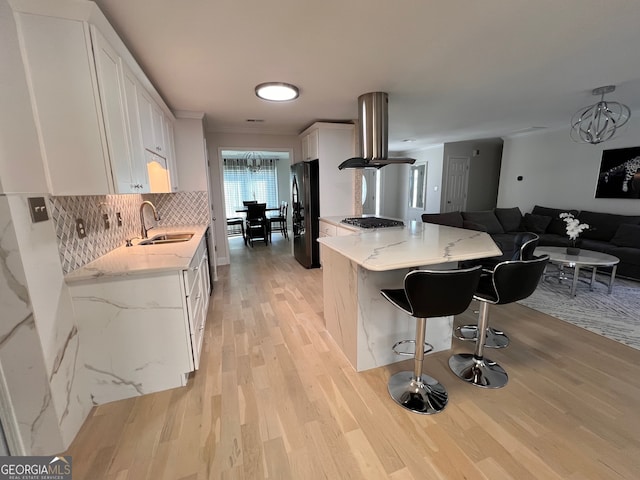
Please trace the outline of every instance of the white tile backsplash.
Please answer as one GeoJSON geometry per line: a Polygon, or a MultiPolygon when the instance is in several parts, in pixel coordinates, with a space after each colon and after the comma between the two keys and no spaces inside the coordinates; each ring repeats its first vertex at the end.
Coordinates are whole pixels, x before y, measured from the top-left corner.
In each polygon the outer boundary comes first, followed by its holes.
{"type": "MultiPolygon", "coordinates": [[[[161,194],[146,194],[87,196],[63,196],[49,198],[50,211],[55,227],[63,273],[66,274],[92,261],[114,249],[123,245],[126,239],[140,236],[140,224],[139,209],[142,202],[149,199],[156,207],[161,219],[157,224],[161,226],[173,226],[198,224],[203,225],[209,223],[207,192],[202,191],[161,194]],[[80,217],[84,222],[86,237],[80,239],[76,231],[76,221],[80,217]],[[122,226],[117,226],[117,212],[122,216],[122,226]],[[109,229],[104,225],[103,217],[106,213],[109,221],[109,229]]],[[[144,212],[146,220],[150,211],[147,207],[144,212]]],[[[153,224],[148,220],[147,226],[153,224]]]]}

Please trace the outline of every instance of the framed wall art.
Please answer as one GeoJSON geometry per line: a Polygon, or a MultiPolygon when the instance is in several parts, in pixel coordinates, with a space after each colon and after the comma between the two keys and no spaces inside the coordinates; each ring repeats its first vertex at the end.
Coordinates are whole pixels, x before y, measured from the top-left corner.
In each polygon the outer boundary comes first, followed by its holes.
{"type": "Polygon", "coordinates": [[[612,149],[603,151],[595,198],[617,198],[640,199],[640,147],[633,147],[631,148],[612,149]]]}

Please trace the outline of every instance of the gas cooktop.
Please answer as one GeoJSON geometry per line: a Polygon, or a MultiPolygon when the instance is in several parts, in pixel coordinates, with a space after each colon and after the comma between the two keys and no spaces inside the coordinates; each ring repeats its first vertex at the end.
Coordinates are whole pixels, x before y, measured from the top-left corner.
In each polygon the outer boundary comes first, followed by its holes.
{"type": "Polygon", "coordinates": [[[403,221],[389,219],[385,218],[375,217],[348,217],[340,221],[343,223],[366,229],[373,228],[399,227],[404,225],[403,221]]]}

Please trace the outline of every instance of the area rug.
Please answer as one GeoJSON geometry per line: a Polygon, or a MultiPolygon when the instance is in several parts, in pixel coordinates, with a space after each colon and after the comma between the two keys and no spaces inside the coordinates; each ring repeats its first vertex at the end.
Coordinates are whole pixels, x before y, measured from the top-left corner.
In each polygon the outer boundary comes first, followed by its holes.
{"type": "MultiPolygon", "coordinates": [[[[640,350],[640,282],[621,279],[616,279],[612,294],[607,293],[609,287],[597,281],[593,291],[589,291],[589,286],[581,282],[578,286],[577,294],[574,298],[569,295],[570,282],[564,282],[560,284],[555,280],[541,281],[533,295],[519,302],[524,305],[541,312],[640,350]]],[[[603,281],[608,280],[603,277],[603,281]]]]}

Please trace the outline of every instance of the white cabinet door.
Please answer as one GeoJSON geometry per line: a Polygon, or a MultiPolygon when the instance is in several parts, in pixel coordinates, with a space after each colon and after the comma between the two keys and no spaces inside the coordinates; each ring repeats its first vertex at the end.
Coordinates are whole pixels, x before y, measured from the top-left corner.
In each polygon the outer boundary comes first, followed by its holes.
{"type": "Polygon", "coordinates": [[[122,194],[128,177],[133,192],[144,193],[151,192],[150,188],[141,130],[140,111],[138,101],[138,90],[142,88],[132,71],[124,64],[122,66],[124,93],[126,102],[129,140],[131,154],[130,175],[127,177],[125,172],[118,172],[116,177],[118,180],[118,190],[122,194]],[[121,185],[121,181],[125,181],[125,185],[121,185]]]}
{"type": "Polygon", "coordinates": [[[90,45],[89,29],[84,22],[46,16],[18,13],[16,19],[24,64],[30,87],[35,120],[42,145],[42,152],[49,190],[52,195],[93,195],[114,193],[107,147],[104,135],[99,96],[95,88],[95,72],[90,45]]]}
{"type": "Polygon", "coordinates": [[[319,130],[314,130],[308,134],[308,143],[307,160],[313,160],[319,158],[319,130]]]}
{"type": "Polygon", "coordinates": [[[314,130],[302,137],[301,141],[302,143],[302,156],[303,160],[313,160],[319,158],[319,130],[314,130]]]}
{"type": "Polygon", "coordinates": [[[154,103],[152,103],[151,107],[151,113],[153,130],[154,138],[154,149],[155,153],[161,156],[166,158],[166,148],[164,136],[165,135],[164,126],[164,115],[161,109],[154,103]]]}
{"type": "Polygon", "coordinates": [[[143,145],[144,148],[155,153],[155,141],[153,129],[152,106],[153,102],[146,92],[142,89],[138,89],[138,101],[140,113],[140,120],[143,145]]]}
{"type": "Polygon", "coordinates": [[[92,26],[91,31],[93,41],[98,85],[99,89],[108,148],[112,171],[118,187],[118,193],[133,193],[141,191],[141,186],[132,182],[131,173],[131,154],[129,142],[124,94],[124,88],[122,84],[121,65],[121,59],[96,28],[92,26]]]}

